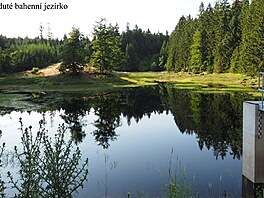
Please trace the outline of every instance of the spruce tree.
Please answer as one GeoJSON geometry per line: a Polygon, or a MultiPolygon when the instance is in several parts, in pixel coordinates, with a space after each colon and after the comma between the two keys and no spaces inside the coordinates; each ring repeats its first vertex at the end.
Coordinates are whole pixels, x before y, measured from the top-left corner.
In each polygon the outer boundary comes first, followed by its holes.
{"type": "Polygon", "coordinates": [[[91,61],[94,66],[99,68],[100,72],[102,73],[108,71],[112,72],[111,71],[117,68],[120,68],[124,62],[124,55],[122,51],[121,50],[121,37],[119,33],[119,29],[117,25],[114,26],[110,24],[108,26],[106,19],[101,19],[101,21],[97,22],[97,23],[94,28],[93,33],[94,38],[91,44],[93,50],[92,59],[91,61]]]}
{"type": "Polygon", "coordinates": [[[242,2],[239,0],[235,0],[232,6],[231,10],[231,14],[232,16],[229,24],[231,39],[231,48],[232,52],[233,50],[230,62],[230,71],[233,72],[239,72],[239,64],[240,48],[242,33],[241,21],[242,11],[242,2]]]}
{"type": "Polygon", "coordinates": [[[214,72],[213,71],[214,59],[215,39],[215,34],[214,23],[215,25],[214,11],[210,3],[209,3],[203,15],[202,20],[203,27],[201,30],[202,38],[202,42],[203,48],[202,46],[203,58],[203,63],[206,71],[210,73],[214,72]]]}
{"type": "Polygon", "coordinates": [[[201,72],[202,68],[202,60],[201,45],[202,47],[201,38],[201,32],[197,29],[193,37],[193,44],[191,46],[191,54],[190,67],[192,72],[201,72]]]}
{"type": "Polygon", "coordinates": [[[73,27],[71,32],[69,34],[70,37],[66,39],[65,44],[63,48],[62,56],[63,62],[60,68],[61,71],[64,72],[69,71],[74,75],[76,75],[80,73],[83,69],[84,64],[85,62],[85,58],[83,40],[83,35],[78,28],[74,27],[73,27]]]}
{"type": "Polygon", "coordinates": [[[159,67],[163,69],[164,69],[168,58],[168,42],[165,40],[162,45],[159,56],[159,67]]]}
{"type": "Polygon", "coordinates": [[[229,0],[221,0],[215,4],[215,15],[214,15],[216,19],[215,29],[216,35],[215,40],[216,38],[216,43],[214,53],[214,71],[218,73],[225,72],[228,68],[229,70],[230,62],[230,57],[229,59],[230,53],[230,36],[229,31],[230,31],[229,27],[230,13],[230,7],[228,1],[229,0]]]}
{"type": "Polygon", "coordinates": [[[252,75],[256,75],[258,72],[263,71],[264,44],[264,2],[263,0],[262,0],[253,0],[249,6],[244,2],[243,11],[243,20],[242,39],[240,57],[239,61],[242,68],[241,68],[243,72],[252,75]]]}
{"type": "Polygon", "coordinates": [[[168,57],[166,65],[166,69],[171,71],[173,70],[176,72],[182,71],[186,71],[189,69],[190,65],[190,48],[193,42],[192,38],[196,28],[195,20],[192,19],[190,15],[186,17],[182,16],[179,21],[170,37],[168,48],[168,57]]]}
{"type": "Polygon", "coordinates": [[[127,62],[127,68],[126,66],[125,70],[132,71],[136,71],[138,70],[137,66],[138,68],[139,61],[138,54],[136,52],[134,45],[130,43],[128,43],[126,47],[125,53],[125,57],[127,62]]]}

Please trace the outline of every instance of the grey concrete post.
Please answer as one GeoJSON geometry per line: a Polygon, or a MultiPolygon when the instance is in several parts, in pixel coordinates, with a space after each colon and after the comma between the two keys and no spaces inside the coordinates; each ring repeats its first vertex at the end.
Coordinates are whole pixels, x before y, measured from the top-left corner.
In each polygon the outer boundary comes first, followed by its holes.
{"type": "Polygon", "coordinates": [[[259,106],[261,102],[248,101],[243,103],[243,175],[248,179],[254,183],[264,183],[264,146],[263,127],[260,126],[263,122],[264,112],[259,110],[259,106]]]}

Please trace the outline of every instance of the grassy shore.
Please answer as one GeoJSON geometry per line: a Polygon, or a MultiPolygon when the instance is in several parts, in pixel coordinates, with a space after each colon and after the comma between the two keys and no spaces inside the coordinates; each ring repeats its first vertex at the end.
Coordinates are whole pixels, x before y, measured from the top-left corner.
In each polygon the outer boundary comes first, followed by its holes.
{"type": "Polygon", "coordinates": [[[75,77],[68,75],[60,75],[46,76],[39,74],[34,75],[26,73],[19,73],[2,77],[0,77],[0,90],[5,91],[23,91],[27,92],[42,91],[71,92],[79,91],[92,92],[98,92],[113,89],[127,87],[131,87],[151,85],[155,85],[161,83],[171,83],[175,88],[184,89],[190,89],[201,92],[223,92],[236,91],[247,92],[254,95],[261,95],[256,89],[257,83],[257,79],[240,74],[222,73],[224,74],[200,74],[165,72],[116,72],[111,75],[88,74],[84,74],[81,76],[75,77]]]}
{"type": "Polygon", "coordinates": [[[145,72],[141,73],[128,73],[128,77],[122,77],[128,81],[133,82],[140,85],[148,84],[163,83],[169,83],[173,84],[175,88],[184,89],[192,89],[196,91],[207,92],[217,92],[238,91],[248,92],[256,95],[260,94],[256,91],[257,85],[257,78],[248,77],[241,74],[221,73],[223,74],[197,74],[185,73],[179,72],[181,73],[157,72],[145,72]]]}

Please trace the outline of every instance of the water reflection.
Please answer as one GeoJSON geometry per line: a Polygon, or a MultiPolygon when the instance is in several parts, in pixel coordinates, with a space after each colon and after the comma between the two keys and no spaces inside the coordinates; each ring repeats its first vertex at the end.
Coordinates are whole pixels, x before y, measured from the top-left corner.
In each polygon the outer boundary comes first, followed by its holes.
{"type": "Polygon", "coordinates": [[[94,110],[94,114],[99,118],[95,120],[93,124],[96,128],[93,132],[92,132],[95,138],[95,139],[98,143],[98,145],[102,146],[104,149],[109,147],[110,145],[109,140],[113,141],[117,139],[117,135],[115,131],[117,127],[121,126],[120,119],[120,110],[118,106],[119,102],[118,95],[116,95],[109,97],[105,95],[104,95],[97,97],[96,102],[93,106],[94,110]]]}
{"type": "MultiPolygon", "coordinates": [[[[110,142],[117,139],[116,129],[121,125],[120,116],[125,116],[129,125],[132,118],[137,122],[145,116],[149,116],[153,113],[171,112],[177,125],[182,133],[191,134],[196,134],[198,145],[201,150],[213,148],[213,154],[217,160],[219,158],[223,159],[229,154],[235,158],[240,159],[242,154],[242,104],[244,100],[251,97],[243,93],[219,94],[206,94],[194,92],[186,90],[179,90],[175,89],[169,84],[163,84],[155,87],[135,88],[124,89],[117,92],[105,93],[98,95],[77,94],[74,95],[66,94],[62,96],[56,95],[54,100],[53,95],[48,95],[43,106],[43,99],[39,102],[42,112],[60,110],[64,110],[61,116],[71,131],[73,139],[76,143],[81,142],[87,133],[92,133],[98,144],[104,148],[109,148],[110,142]],[[86,126],[87,122],[93,122],[92,124],[97,128],[93,131],[85,131],[82,129],[86,126]],[[85,117],[92,110],[98,119],[92,121],[88,121],[85,117]]],[[[32,99],[36,105],[38,99],[32,99]]]]}
{"type": "MultiPolygon", "coordinates": [[[[146,175],[144,171],[138,169],[139,166],[146,167],[145,159],[154,159],[155,169],[161,172],[168,169],[168,160],[166,156],[174,145],[177,149],[183,155],[179,156],[181,160],[189,160],[192,168],[196,171],[195,175],[206,175],[199,178],[197,182],[212,183],[215,189],[219,185],[219,190],[216,194],[222,193],[222,184],[228,177],[226,173],[226,163],[236,167],[232,170],[235,175],[239,172],[236,182],[241,182],[241,173],[239,168],[242,151],[242,107],[243,101],[251,97],[244,93],[221,94],[206,94],[183,90],[178,90],[167,84],[153,87],[128,88],[118,91],[93,95],[84,93],[80,94],[47,94],[43,99],[32,98],[26,102],[33,104],[38,113],[31,111],[32,115],[38,114],[43,119],[55,126],[62,122],[66,125],[75,144],[82,147],[81,151],[86,156],[99,151],[113,154],[121,157],[112,159],[118,163],[118,174],[111,178],[111,174],[117,170],[110,171],[104,174],[110,176],[103,182],[113,186],[117,185],[119,190],[121,184],[116,180],[125,181],[128,187],[132,182],[141,187],[138,182],[143,181],[146,175]],[[212,163],[204,168],[204,161],[212,163]],[[139,174],[140,178],[134,181],[134,176],[139,174]],[[140,123],[148,124],[140,129],[140,123]],[[211,178],[208,172],[214,174],[211,178]],[[95,148],[92,146],[95,140],[95,148]],[[156,166],[162,163],[161,167],[156,166]]],[[[96,168],[91,167],[91,176],[99,174],[98,178],[103,178],[102,173],[106,168],[99,169],[101,162],[93,155],[91,161],[96,168]]],[[[160,177],[151,176],[146,182],[156,183],[161,181],[160,177]]],[[[239,188],[234,190],[238,196],[241,189],[241,183],[239,188]]],[[[197,185],[197,189],[208,189],[208,187],[197,185]]],[[[154,167],[148,160],[148,167],[154,167]]],[[[97,189],[96,185],[89,188],[97,189]]],[[[19,109],[25,111],[31,109],[19,109]]],[[[126,193],[132,189],[127,189],[126,193]]],[[[153,192],[153,188],[148,191],[153,192]]]]}
{"type": "Polygon", "coordinates": [[[242,150],[242,104],[244,99],[249,96],[242,94],[203,94],[192,92],[187,92],[184,90],[173,91],[171,88],[167,88],[168,92],[167,96],[169,101],[169,107],[174,116],[176,122],[182,132],[189,134],[196,133],[198,141],[199,147],[201,150],[205,147],[208,149],[212,147],[214,151],[214,155],[217,160],[220,156],[222,160],[228,153],[234,157],[240,159],[242,150]]]}
{"type": "Polygon", "coordinates": [[[68,100],[64,99],[62,102],[61,107],[63,108],[64,112],[61,116],[61,117],[68,126],[70,130],[73,140],[74,138],[75,143],[82,142],[82,141],[85,136],[86,135],[84,130],[83,129],[86,125],[84,117],[88,113],[90,109],[89,102],[87,102],[82,98],[73,98],[68,100]]]}

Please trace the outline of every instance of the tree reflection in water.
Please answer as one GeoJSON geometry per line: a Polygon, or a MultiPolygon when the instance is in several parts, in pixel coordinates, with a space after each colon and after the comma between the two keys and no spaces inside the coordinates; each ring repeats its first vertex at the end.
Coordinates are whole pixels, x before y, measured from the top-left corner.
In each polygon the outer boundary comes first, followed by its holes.
{"type": "Polygon", "coordinates": [[[195,133],[197,137],[198,144],[201,150],[205,148],[209,149],[212,148],[214,152],[213,153],[216,158],[224,159],[228,153],[239,160],[242,154],[242,119],[243,101],[250,97],[250,96],[244,93],[228,93],[206,94],[183,90],[175,90],[170,86],[166,86],[165,88],[168,107],[172,113],[175,121],[182,133],[192,134],[195,133]]]}
{"type": "MultiPolygon", "coordinates": [[[[98,145],[106,149],[110,147],[112,141],[118,140],[117,128],[121,126],[121,117],[125,118],[129,126],[133,118],[137,123],[145,116],[150,117],[152,113],[172,113],[175,122],[182,133],[189,134],[195,134],[197,139],[197,143],[200,149],[212,149],[216,159],[224,159],[228,154],[235,158],[240,159],[242,154],[242,115],[243,101],[252,97],[244,93],[227,93],[207,94],[186,90],[175,89],[172,85],[166,84],[161,84],[157,86],[122,89],[118,91],[93,95],[89,94],[61,95],[61,98],[56,95],[56,99],[51,97],[50,101],[45,101],[45,108],[39,110],[45,119],[46,113],[50,115],[51,119],[55,119],[55,112],[59,110],[60,116],[65,123],[65,127],[59,128],[64,132],[56,137],[53,142],[49,143],[49,138],[42,133],[39,133],[39,139],[34,139],[31,135],[31,129],[29,128],[24,130],[22,144],[26,150],[21,153],[15,150],[17,158],[22,157],[19,161],[22,164],[20,172],[21,180],[17,183],[10,172],[9,177],[15,187],[20,195],[28,195],[24,190],[30,190],[30,194],[39,193],[41,189],[46,196],[51,195],[53,188],[58,190],[62,189],[67,191],[59,192],[70,195],[74,190],[67,190],[67,183],[70,179],[62,176],[70,176],[71,174],[64,171],[68,166],[72,171],[77,167],[82,167],[79,170],[83,177],[79,178],[79,181],[85,181],[88,173],[87,168],[88,161],[85,161],[83,166],[77,163],[82,153],[77,149],[78,143],[82,142],[87,133],[91,133],[98,145]],[[71,132],[71,138],[70,142],[64,142],[63,137],[65,131],[71,132]],[[96,128],[88,132],[87,123],[91,123],[96,128]],[[93,116],[94,120],[86,120],[91,111],[93,116]],[[70,148],[76,148],[77,150],[70,152],[70,148]],[[32,183],[28,182],[27,179],[36,182],[32,183]],[[62,181],[62,185],[58,185],[60,181],[62,181]]],[[[76,188],[70,189],[77,189],[81,183],[76,184],[76,188]]],[[[0,182],[0,190],[4,188],[0,182]]]]}
{"type": "Polygon", "coordinates": [[[69,100],[65,100],[61,103],[63,104],[64,114],[61,115],[61,117],[65,122],[70,130],[72,137],[76,144],[80,142],[82,142],[83,139],[86,135],[84,130],[82,128],[86,126],[85,122],[84,117],[87,113],[87,110],[89,113],[90,107],[86,105],[89,105],[88,101],[87,103],[83,98],[73,98],[69,100]]]}
{"type": "Polygon", "coordinates": [[[182,133],[197,134],[197,141],[201,150],[205,147],[208,149],[213,148],[216,159],[219,157],[223,158],[229,153],[235,158],[240,158],[242,151],[242,105],[244,100],[250,96],[242,93],[210,94],[204,94],[186,90],[178,90],[167,84],[154,87],[126,89],[119,92],[115,92],[92,97],[81,97],[78,99],[63,102],[60,108],[65,109],[65,115],[61,116],[70,127],[71,131],[77,131],[77,142],[81,140],[86,134],[82,129],[84,122],[83,118],[85,114],[90,111],[90,107],[94,109],[94,114],[99,118],[92,124],[97,128],[91,133],[95,136],[95,140],[104,148],[110,147],[110,141],[116,140],[118,136],[115,131],[120,125],[120,116],[122,115],[127,118],[128,125],[133,117],[137,122],[145,116],[149,116],[153,113],[172,112],[175,121],[182,133]]]}
{"type": "Polygon", "coordinates": [[[52,110],[64,110],[61,116],[69,128],[76,143],[81,142],[87,132],[83,130],[87,122],[84,117],[93,109],[96,120],[91,121],[96,129],[91,132],[98,144],[104,148],[108,148],[111,142],[117,139],[116,129],[121,125],[121,116],[126,117],[129,126],[133,118],[137,123],[145,116],[149,117],[153,113],[171,112],[177,125],[182,133],[191,134],[196,134],[199,147],[201,150],[205,148],[209,149],[212,148],[214,157],[223,159],[229,154],[236,158],[240,159],[242,152],[242,109],[243,101],[253,97],[243,93],[215,93],[210,94],[200,93],[189,90],[175,89],[171,84],[160,84],[157,86],[130,88],[94,95],[86,94],[81,94],[56,96],[55,103],[50,103],[52,110]],[[60,98],[64,98],[59,102],[60,98]]]}
{"type": "Polygon", "coordinates": [[[100,144],[103,148],[107,148],[110,146],[109,141],[110,140],[112,141],[117,139],[117,135],[115,131],[117,127],[121,126],[120,121],[120,110],[117,105],[118,103],[118,97],[108,97],[104,95],[98,97],[96,102],[93,106],[94,108],[94,114],[99,117],[97,118],[99,119],[95,120],[93,125],[97,128],[92,132],[95,138],[95,139],[98,143],[99,146],[100,144]]]}

